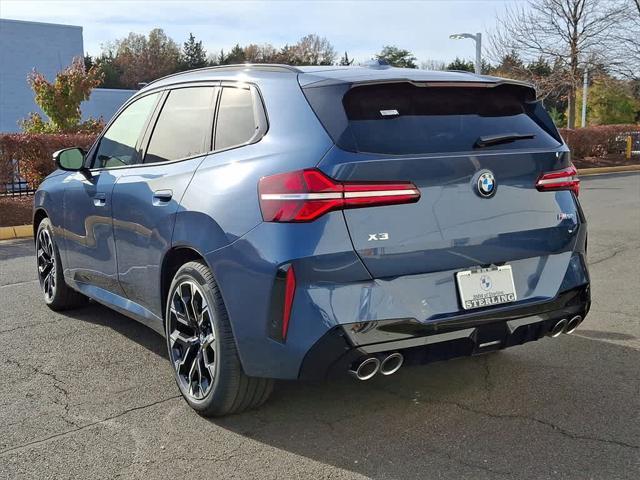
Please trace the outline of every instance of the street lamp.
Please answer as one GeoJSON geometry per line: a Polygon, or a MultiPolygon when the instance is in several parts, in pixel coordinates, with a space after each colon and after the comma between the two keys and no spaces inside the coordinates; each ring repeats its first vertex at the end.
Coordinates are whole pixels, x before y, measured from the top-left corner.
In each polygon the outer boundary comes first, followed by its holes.
{"type": "Polygon", "coordinates": [[[475,41],[476,50],[475,69],[475,74],[481,74],[481,43],[482,37],[481,33],[472,34],[468,33],[459,33],[448,36],[451,39],[464,39],[468,38],[475,41]]]}

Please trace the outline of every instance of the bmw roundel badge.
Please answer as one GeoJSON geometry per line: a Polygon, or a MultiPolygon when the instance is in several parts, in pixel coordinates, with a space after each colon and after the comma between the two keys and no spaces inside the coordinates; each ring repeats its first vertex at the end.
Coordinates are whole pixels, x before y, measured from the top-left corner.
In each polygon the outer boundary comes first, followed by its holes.
{"type": "Polygon", "coordinates": [[[495,178],[492,172],[485,170],[478,175],[476,183],[478,193],[483,197],[487,198],[494,195],[497,187],[495,178]]]}

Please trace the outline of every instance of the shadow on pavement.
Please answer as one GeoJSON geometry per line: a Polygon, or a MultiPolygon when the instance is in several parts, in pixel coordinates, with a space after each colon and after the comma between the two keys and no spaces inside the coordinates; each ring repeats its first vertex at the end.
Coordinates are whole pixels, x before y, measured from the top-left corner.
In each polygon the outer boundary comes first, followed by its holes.
{"type": "Polygon", "coordinates": [[[136,321],[118,313],[94,301],[91,301],[87,306],[76,309],[68,310],[64,312],[65,316],[93,324],[107,327],[135,342],[152,352],[161,357],[168,360],[167,349],[164,338],[151,329],[136,321]]]}
{"type": "Polygon", "coordinates": [[[574,336],[563,336],[558,341],[549,339],[484,357],[465,358],[418,367],[407,367],[394,376],[363,382],[349,380],[320,384],[283,383],[277,387],[272,399],[261,409],[241,415],[213,420],[215,424],[273,447],[374,478],[429,478],[429,471],[454,474],[442,478],[515,476],[545,478],[555,475],[588,478],[620,478],[621,465],[632,479],[640,458],[640,428],[637,421],[640,402],[637,393],[637,372],[624,371],[631,355],[640,360],[639,353],[634,349],[574,336]],[[598,368],[593,368],[593,357],[600,359],[598,368]]]}

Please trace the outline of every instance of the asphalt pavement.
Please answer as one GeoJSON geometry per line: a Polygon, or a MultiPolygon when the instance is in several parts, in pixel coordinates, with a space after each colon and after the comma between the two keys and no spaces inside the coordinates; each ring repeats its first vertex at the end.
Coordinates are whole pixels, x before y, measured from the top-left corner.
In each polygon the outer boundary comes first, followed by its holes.
{"type": "Polygon", "coordinates": [[[348,379],[320,384],[280,382],[269,402],[259,410],[212,421],[196,415],[180,397],[167,360],[163,338],[130,319],[95,304],[62,314],[52,312],[43,303],[36,278],[32,242],[28,240],[0,242],[0,479],[99,478],[158,478],[265,479],[300,478],[481,479],[522,478],[632,479],[640,478],[640,173],[584,178],[580,197],[589,222],[589,255],[593,301],[592,311],[574,335],[548,338],[493,354],[401,369],[396,375],[363,382],[348,379]]]}

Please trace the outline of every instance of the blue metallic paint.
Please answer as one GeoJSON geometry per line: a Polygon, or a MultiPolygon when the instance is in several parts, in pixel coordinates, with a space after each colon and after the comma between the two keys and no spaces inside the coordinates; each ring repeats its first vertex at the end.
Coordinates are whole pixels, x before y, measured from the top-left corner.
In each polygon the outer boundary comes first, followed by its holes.
{"type": "MultiPolygon", "coordinates": [[[[301,92],[296,73],[250,70],[190,73],[157,81],[141,92],[166,88],[185,82],[242,81],[258,85],[268,114],[269,130],[258,143],[175,162],[98,171],[90,181],[78,173],[54,173],[46,179],[35,196],[35,209],[44,209],[54,225],[55,236],[63,258],[65,278],[73,288],[162,332],[161,265],[170,248],[188,247],[201,254],[217,279],[230,318],[243,368],[248,375],[290,379],[298,377],[305,356],[334,326],[408,317],[425,324],[461,316],[454,280],[456,270],[507,261],[513,268],[518,303],[495,310],[507,310],[554,299],[558,293],[589,283],[583,259],[587,225],[571,192],[537,192],[533,186],[538,173],[568,166],[565,145],[556,152],[520,151],[402,157],[350,153],[335,147],[301,92]],[[263,223],[260,211],[256,185],[262,176],[316,166],[337,180],[409,180],[422,189],[419,203],[329,213],[311,223],[291,224],[263,223]],[[294,266],[298,284],[286,343],[275,341],[266,334],[275,273],[283,263],[294,266]],[[482,169],[493,170],[499,187],[494,198],[478,199],[471,186],[473,176],[482,169]],[[391,240],[383,246],[368,244],[368,233],[388,232],[391,240]],[[170,189],[172,198],[159,202],[152,192],[170,189]],[[106,206],[97,206],[92,202],[96,193],[105,193],[106,206]],[[574,214],[558,221],[558,213],[574,214]]],[[[301,75],[306,83],[316,80],[310,73],[301,75]]],[[[481,311],[463,315],[481,318],[485,313],[481,311]]],[[[453,74],[459,82],[470,77],[453,74]]]]}

